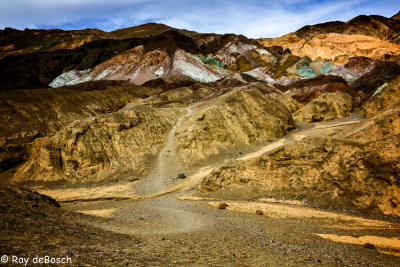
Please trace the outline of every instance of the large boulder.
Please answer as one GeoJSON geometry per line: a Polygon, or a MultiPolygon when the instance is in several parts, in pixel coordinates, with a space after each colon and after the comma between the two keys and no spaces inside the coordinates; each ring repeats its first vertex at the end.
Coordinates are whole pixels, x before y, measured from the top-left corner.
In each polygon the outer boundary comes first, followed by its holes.
{"type": "Polygon", "coordinates": [[[293,117],[298,120],[305,122],[315,122],[328,120],[345,117],[349,116],[352,110],[352,100],[351,96],[340,91],[338,92],[323,94],[318,97],[302,107],[293,114],[293,117]]]}

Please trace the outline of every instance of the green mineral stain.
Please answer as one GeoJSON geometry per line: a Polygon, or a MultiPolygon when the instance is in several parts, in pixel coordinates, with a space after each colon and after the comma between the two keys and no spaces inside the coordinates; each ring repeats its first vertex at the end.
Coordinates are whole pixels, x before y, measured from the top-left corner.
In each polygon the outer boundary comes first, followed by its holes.
{"type": "Polygon", "coordinates": [[[202,57],[198,55],[193,56],[198,59],[204,63],[205,64],[209,65],[213,65],[217,66],[221,68],[224,68],[225,66],[224,64],[213,57],[202,57]]]}

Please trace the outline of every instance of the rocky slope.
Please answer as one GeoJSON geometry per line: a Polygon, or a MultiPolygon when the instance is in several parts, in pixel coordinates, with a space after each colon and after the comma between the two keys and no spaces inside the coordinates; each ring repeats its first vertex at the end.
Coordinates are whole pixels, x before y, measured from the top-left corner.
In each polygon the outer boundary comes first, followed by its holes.
{"type": "Polygon", "coordinates": [[[71,212],[60,207],[59,203],[53,199],[30,189],[16,187],[0,184],[0,221],[2,228],[0,235],[0,248],[4,254],[9,256],[9,265],[13,255],[19,257],[29,257],[28,265],[35,265],[32,261],[35,256],[41,257],[48,256],[52,258],[69,258],[69,262],[74,266],[92,265],[111,266],[107,260],[113,258],[114,264],[125,265],[127,261],[135,262],[127,253],[122,256],[117,251],[128,244],[137,250],[141,242],[135,237],[118,234],[95,227],[82,224],[78,219],[86,218],[82,214],[71,212]],[[110,240],[119,240],[116,243],[110,240]],[[119,241],[124,244],[120,246],[119,241]]]}
{"type": "Polygon", "coordinates": [[[390,18],[375,16],[360,16],[348,22],[332,22],[306,27],[280,38],[256,40],[233,34],[204,34],[153,23],[107,32],[94,29],[75,31],[49,30],[0,30],[0,249],[2,255],[48,255],[58,257],[70,254],[74,266],[196,266],[200,265],[221,266],[305,265],[348,266],[399,266],[400,162],[400,20],[399,13],[390,18]]]}
{"type": "Polygon", "coordinates": [[[0,131],[1,148],[0,153],[0,165],[2,170],[6,170],[26,160],[26,155],[30,149],[28,144],[38,138],[53,135],[67,125],[77,120],[83,119],[109,113],[115,112],[122,108],[128,103],[137,101],[159,91],[157,88],[152,90],[127,83],[116,81],[98,81],[100,82],[87,83],[83,86],[78,87],[74,86],[55,89],[25,90],[24,91],[0,92],[0,102],[2,127],[0,131]]]}
{"type": "Polygon", "coordinates": [[[339,91],[347,94],[351,96],[353,101],[354,105],[357,105],[359,101],[359,97],[357,93],[351,88],[343,78],[333,75],[321,75],[314,78],[301,80],[294,82],[287,86],[280,86],[279,88],[284,91],[285,91],[285,95],[289,96],[293,98],[299,102],[305,104],[320,96],[321,94],[326,93],[335,92],[339,91]]]}
{"type": "Polygon", "coordinates": [[[342,139],[327,137],[309,137],[299,142],[272,151],[254,159],[231,162],[214,171],[202,181],[201,188],[204,192],[212,191],[244,197],[248,197],[243,192],[250,192],[254,195],[265,195],[283,198],[305,199],[322,207],[329,207],[336,206],[357,208],[367,211],[399,216],[400,212],[398,206],[399,200],[399,192],[398,179],[400,172],[398,163],[400,155],[398,148],[400,144],[400,138],[397,132],[389,132],[382,138],[374,132],[364,130],[366,125],[379,130],[385,123],[388,128],[395,129],[399,121],[388,118],[399,117],[399,108],[381,115],[381,120],[370,119],[352,128],[351,132],[361,129],[358,134],[342,139]]]}
{"type": "Polygon", "coordinates": [[[29,158],[13,175],[11,179],[15,182],[42,181],[55,181],[64,180],[70,183],[99,181],[108,179],[108,181],[117,180],[122,177],[126,179],[145,174],[149,168],[152,160],[159,152],[163,146],[166,137],[178,117],[178,112],[173,110],[156,110],[133,103],[116,112],[75,121],[62,129],[50,137],[39,138],[29,145],[29,158]]]}
{"type": "MultiPolygon", "coordinates": [[[[273,55],[264,47],[257,43],[242,36],[227,36],[226,38],[218,36],[214,36],[212,41],[206,39],[207,43],[198,44],[202,38],[199,34],[195,36],[175,33],[179,35],[169,36],[170,42],[166,43],[163,37],[153,41],[151,47],[141,45],[124,52],[98,65],[91,71],[89,70],[81,75],[76,75],[77,71],[64,73],[51,82],[49,86],[56,87],[68,84],[74,84],[91,80],[109,79],[110,80],[127,80],[135,84],[141,85],[147,82],[158,79],[162,79],[166,83],[176,83],[188,81],[199,82],[214,82],[234,72],[244,71],[249,71],[259,67],[270,67],[276,63],[277,58],[273,55]],[[213,51],[214,54],[203,55],[203,51],[213,51]],[[217,48],[213,44],[220,38],[217,48]],[[181,38],[183,42],[176,42],[181,38]]],[[[170,33],[165,31],[164,35],[170,33]]]]}
{"type": "Polygon", "coordinates": [[[400,65],[393,62],[376,62],[375,68],[370,71],[366,73],[356,80],[349,85],[354,89],[359,92],[360,91],[369,96],[373,94],[382,86],[390,82],[396,78],[400,75],[400,65]]]}
{"type": "Polygon", "coordinates": [[[400,103],[400,76],[396,78],[396,79],[389,83],[385,83],[385,84],[381,86],[380,90],[375,93],[362,107],[361,114],[365,116],[370,117],[374,116],[384,111],[388,108],[395,105],[400,103]]]}
{"type": "MultiPolygon", "coordinates": [[[[243,147],[252,146],[284,135],[294,124],[290,112],[280,100],[281,92],[265,85],[258,83],[217,92],[211,88],[201,87],[196,90],[185,88],[177,89],[161,94],[159,100],[153,97],[153,101],[145,101],[141,104],[131,103],[117,111],[99,115],[76,117],[74,121],[66,124],[58,130],[50,129],[43,133],[43,137],[25,141],[19,154],[13,151],[14,145],[3,151],[5,167],[14,158],[16,164],[20,164],[17,169],[11,170],[2,176],[14,182],[51,182],[64,180],[66,183],[125,180],[134,177],[145,177],[153,164],[155,158],[167,141],[167,137],[173,126],[187,111],[187,102],[193,101],[193,96],[202,97],[179,128],[174,138],[176,139],[177,162],[182,162],[185,167],[201,166],[215,158],[220,158],[230,151],[235,151],[243,147]],[[172,101],[181,101],[181,109],[164,108],[165,105],[171,106],[172,101]],[[270,91],[271,97],[259,90],[270,91]]],[[[77,112],[81,103],[77,100],[77,112]]],[[[25,104],[27,109],[32,107],[25,104]]],[[[22,120],[16,116],[15,120],[22,120]]],[[[62,124],[54,119],[55,123],[62,124]]]]}
{"type": "Polygon", "coordinates": [[[182,80],[207,81],[215,81],[234,71],[247,71],[259,67],[271,66],[275,64],[279,55],[270,51],[255,41],[242,36],[230,34],[223,35],[213,34],[201,34],[184,30],[179,30],[163,25],[152,23],[144,25],[123,29],[108,33],[94,30],[85,30],[73,32],[57,30],[51,31],[22,31],[5,30],[1,42],[4,51],[0,60],[0,66],[3,71],[0,76],[1,89],[6,90],[37,88],[50,86],[55,87],[74,84],[87,81],[109,79],[129,80],[136,84],[142,84],[148,81],[160,78],[167,82],[178,82],[182,80]],[[23,39],[28,40],[34,38],[33,43],[18,41],[23,39]],[[195,75],[200,72],[199,76],[195,75]]]}
{"type": "Polygon", "coordinates": [[[166,25],[153,23],[149,23],[133,27],[121,29],[110,32],[106,32],[96,29],[75,30],[67,31],[58,29],[52,30],[44,30],[26,29],[22,31],[10,28],[5,28],[4,30],[0,30],[0,59],[8,56],[26,54],[37,52],[50,52],[61,49],[73,49],[94,41],[105,39],[119,40],[137,37],[148,37],[162,33],[169,30],[174,29],[166,25]]]}
{"type": "MultiPolygon", "coordinates": [[[[258,88],[264,85],[256,85],[244,86],[235,88],[214,99],[210,100],[205,105],[200,105],[196,111],[186,119],[178,131],[176,136],[177,140],[177,152],[179,156],[186,164],[193,165],[201,165],[214,159],[239,150],[244,147],[253,146],[266,141],[284,136],[288,129],[295,127],[290,113],[286,106],[277,99],[261,92],[258,88]]],[[[278,90],[274,94],[281,94],[278,90]]]]}
{"type": "Polygon", "coordinates": [[[146,37],[141,36],[124,39],[102,39],[93,41],[72,49],[60,49],[53,51],[48,51],[10,56],[4,58],[0,61],[0,65],[3,71],[0,76],[2,84],[2,89],[9,90],[29,88],[47,87],[50,82],[55,78],[65,72],[75,70],[85,70],[92,69],[97,65],[104,62],[121,53],[138,46],[143,45],[146,50],[153,50],[160,47],[168,47],[169,54],[179,48],[189,52],[196,53],[198,49],[190,37],[183,34],[176,30],[170,30],[146,37]]]}

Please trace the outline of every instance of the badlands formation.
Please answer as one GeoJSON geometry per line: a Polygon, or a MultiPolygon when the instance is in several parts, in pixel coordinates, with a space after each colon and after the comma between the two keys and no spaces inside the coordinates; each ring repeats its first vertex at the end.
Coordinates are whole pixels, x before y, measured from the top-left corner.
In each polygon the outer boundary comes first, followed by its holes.
{"type": "Polygon", "coordinates": [[[281,37],[255,40],[232,34],[204,34],[152,23],[110,32],[92,29],[70,31],[54,30],[17,30],[9,28],[0,31],[0,190],[1,252],[5,255],[49,255],[55,257],[70,255],[75,266],[155,266],[159,265],[208,266],[296,266],[301,265],[344,266],[400,266],[400,257],[400,18],[398,13],[390,18],[378,16],[359,16],[347,22],[330,22],[305,27],[281,37]]]}

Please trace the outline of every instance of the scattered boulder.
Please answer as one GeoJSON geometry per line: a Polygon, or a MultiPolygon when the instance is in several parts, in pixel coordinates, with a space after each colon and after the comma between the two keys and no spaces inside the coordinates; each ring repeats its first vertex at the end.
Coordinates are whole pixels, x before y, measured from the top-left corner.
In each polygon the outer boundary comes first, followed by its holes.
{"type": "Polygon", "coordinates": [[[225,201],[222,201],[218,203],[217,208],[220,209],[225,209],[229,206],[228,205],[225,201]]]}

